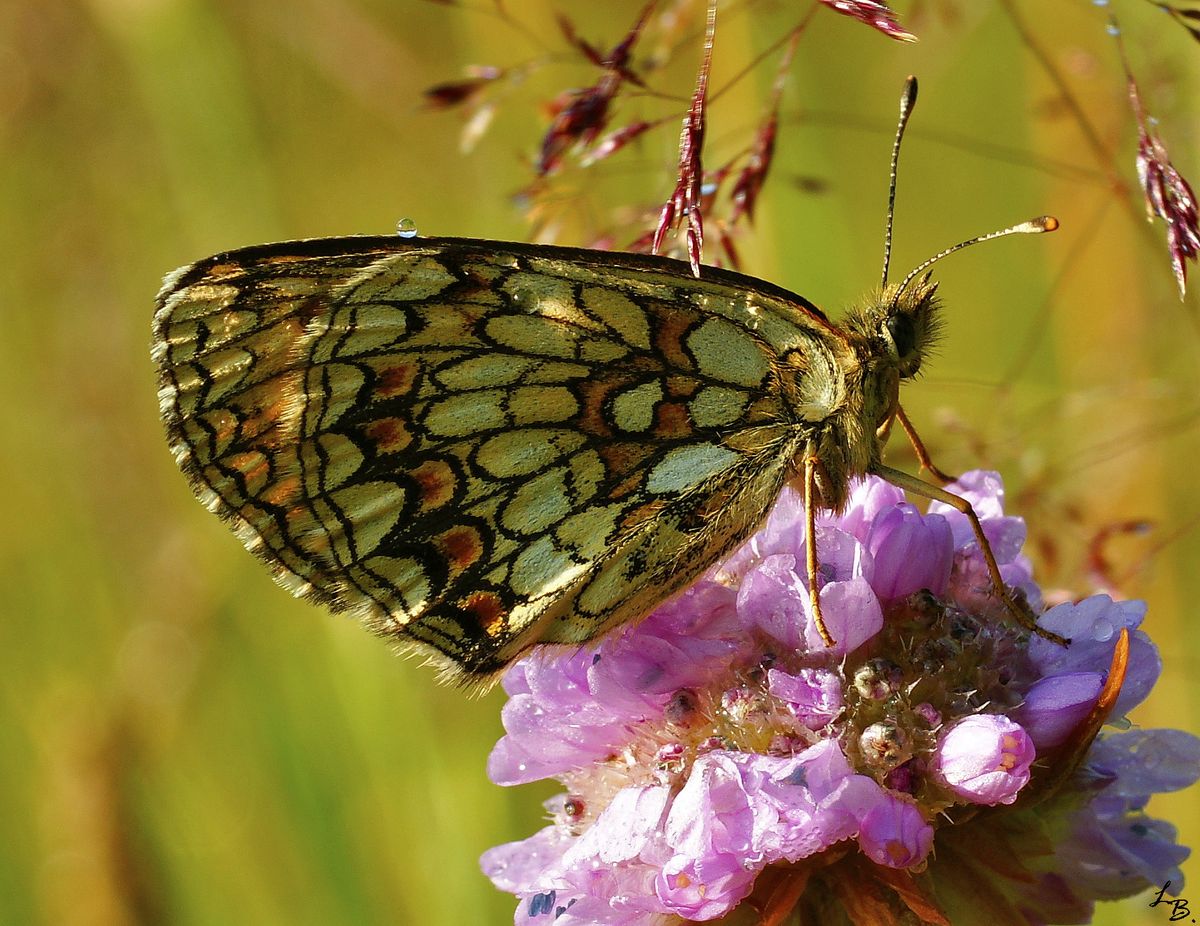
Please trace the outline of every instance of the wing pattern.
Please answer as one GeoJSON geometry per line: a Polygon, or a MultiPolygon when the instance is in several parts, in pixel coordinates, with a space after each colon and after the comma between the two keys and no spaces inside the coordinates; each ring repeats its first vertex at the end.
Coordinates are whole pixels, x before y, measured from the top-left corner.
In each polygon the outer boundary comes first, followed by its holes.
{"type": "Polygon", "coordinates": [[[716,272],[696,281],[681,262],[611,253],[455,239],[348,238],[271,245],[218,255],[170,275],[159,298],[153,333],[162,407],[174,454],[203,502],[232,523],[245,544],[272,565],[280,582],[337,610],[354,611],[385,636],[430,647],[447,669],[476,679],[493,674],[534,643],[581,643],[620,622],[642,616],[747,536],[770,508],[821,411],[839,400],[802,373],[816,365],[836,366],[840,337],[815,308],[793,295],[740,275],[716,272]]]}

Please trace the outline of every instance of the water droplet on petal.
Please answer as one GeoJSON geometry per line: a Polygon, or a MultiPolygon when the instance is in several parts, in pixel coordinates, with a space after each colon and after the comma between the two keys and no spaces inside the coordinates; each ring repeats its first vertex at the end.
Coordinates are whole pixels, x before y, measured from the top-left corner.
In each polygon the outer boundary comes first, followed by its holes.
{"type": "Polygon", "coordinates": [[[406,217],[400,219],[397,224],[397,233],[400,237],[407,238],[412,238],[418,236],[418,229],[415,220],[406,217]]]}
{"type": "Polygon", "coordinates": [[[1105,642],[1111,639],[1115,632],[1115,628],[1112,622],[1106,619],[1102,618],[1095,621],[1091,630],[1091,635],[1094,640],[1098,642],[1105,642]]]}

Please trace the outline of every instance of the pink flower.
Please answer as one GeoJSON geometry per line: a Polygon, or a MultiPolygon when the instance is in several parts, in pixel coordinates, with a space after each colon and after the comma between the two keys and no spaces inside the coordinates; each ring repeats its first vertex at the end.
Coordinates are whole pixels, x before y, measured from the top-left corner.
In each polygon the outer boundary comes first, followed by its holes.
{"type": "Polygon", "coordinates": [[[968,802],[988,805],[1013,803],[1030,778],[1030,767],[1036,755],[1032,741],[1022,727],[1004,716],[993,714],[981,714],[962,719],[941,735],[936,754],[936,774],[949,789],[968,802]]]}
{"type": "Polygon", "coordinates": [[[656,896],[670,912],[691,920],[707,920],[723,914],[750,892],[757,872],[744,868],[735,856],[723,856],[710,860],[698,860],[684,856],[676,856],[665,864],[655,883],[656,896]]]}
{"type": "Polygon", "coordinates": [[[1037,680],[1027,693],[1024,702],[1012,715],[1028,733],[1036,746],[1045,749],[1061,745],[1088,715],[1096,704],[1101,691],[1104,679],[1099,672],[1078,672],[1050,676],[1037,680]]]}
{"type": "MultiPolygon", "coordinates": [[[[1186,786],[1200,774],[1200,741],[1176,730],[1101,735],[1084,757],[1084,772],[1055,776],[1058,763],[1077,763],[1092,733],[1086,731],[1123,633],[1129,634],[1123,691],[1106,702],[1125,712],[1145,696],[1160,672],[1157,651],[1139,627],[1145,607],[1099,596],[1048,610],[1039,621],[1074,641],[1067,650],[1013,627],[990,587],[979,550],[962,514],[942,505],[921,516],[894,487],[870,478],[855,486],[845,512],[818,520],[823,609],[839,645],[827,648],[812,627],[805,562],[803,503],[786,490],[760,532],[690,589],[590,649],[532,654],[506,674],[505,733],[490,756],[489,775],[503,785],[557,777],[567,792],[547,805],[552,823],[525,840],[494,848],[483,855],[483,869],[498,887],[517,895],[516,923],[657,925],[672,918],[718,920],[750,898],[758,910],[788,890],[827,892],[804,903],[839,906],[831,878],[868,879],[897,913],[919,901],[951,923],[995,921],[1000,909],[968,913],[921,891],[915,872],[932,885],[988,876],[990,896],[1004,899],[1003,911],[1052,910],[1059,921],[1087,916],[1094,899],[1124,896],[1177,877],[1182,850],[1169,827],[1141,812],[1149,793],[1186,786]],[[1043,785],[1033,810],[1020,798],[1043,785]],[[971,859],[969,874],[956,873],[956,859],[971,859]],[[962,811],[995,804],[990,816],[962,811]],[[1150,750],[1164,758],[1149,766],[1150,750]]],[[[1025,525],[1002,511],[1003,488],[995,473],[968,473],[952,488],[974,504],[1002,569],[1035,606],[1041,597],[1021,552],[1025,525]]]]}
{"type": "Polygon", "coordinates": [[[934,828],[926,822],[919,808],[913,804],[890,795],[871,809],[864,817],[857,840],[865,855],[877,864],[892,868],[908,868],[924,860],[929,853],[934,841],[934,828]]]}
{"type": "Polygon", "coordinates": [[[873,587],[882,599],[904,597],[925,587],[937,595],[943,592],[951,573],[954,545],[951,529],[945,518],[936,514],[923,516],[910,504],[902,503],[890,509],[873,523],[867,544],[874,561],[873,587]]]}
{"type": "Polygon", "coordinates": [[[814,730],[819,729],[834,720],[842,709],[843,701],[840,680],[836,674],[828,670],[802,668],[794,675],[775,669],[768,670],[768,692],[785,703],[788,710],[806,727],[814,730]]]}

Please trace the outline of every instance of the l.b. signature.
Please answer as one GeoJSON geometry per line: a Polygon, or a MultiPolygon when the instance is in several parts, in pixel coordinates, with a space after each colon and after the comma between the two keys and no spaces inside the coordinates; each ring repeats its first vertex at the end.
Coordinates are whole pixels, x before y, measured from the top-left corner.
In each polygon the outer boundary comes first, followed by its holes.
{"type": "Polygon", "coordinates": [[[1156,897],[1148,906],[1155,907],[1161,904],[1168,905],[1170,909],[1169,922],[1187,921],[1193,923],[1197,922],[1190,912],[1188,901],[1180,896],[1173,899],[1167,899],[1163,896],[1169,890],[1171,882],[1167,881],[1157,893],[1156,897]]]}

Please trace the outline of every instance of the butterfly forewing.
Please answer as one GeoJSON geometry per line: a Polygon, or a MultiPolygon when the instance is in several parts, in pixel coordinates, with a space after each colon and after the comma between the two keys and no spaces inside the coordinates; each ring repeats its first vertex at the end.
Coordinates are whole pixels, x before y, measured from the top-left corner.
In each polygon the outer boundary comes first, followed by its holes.
{"type": "Polygon", "coordinates": [[[806,407],[836,402],[812,387],[829,380],[802,372],[843,362],[841,337],[815,308],[792,294],[740,275],[709,270],[697,281],[683,263],[659,258],[459,239],[350,238],[288,243],[230,252],[175,272],[160,293],[154,333],[163,411],[176,456],[203,501],[234,524],[245,544],[274,566],[279,580],[297,592],[358,613],[385,635],[431,647],[447,666],[475,678],[492,674],[536,642],[578,643],[644,613],[702,572],[757,526],[793,469],[808,432],[806,407]]]}

